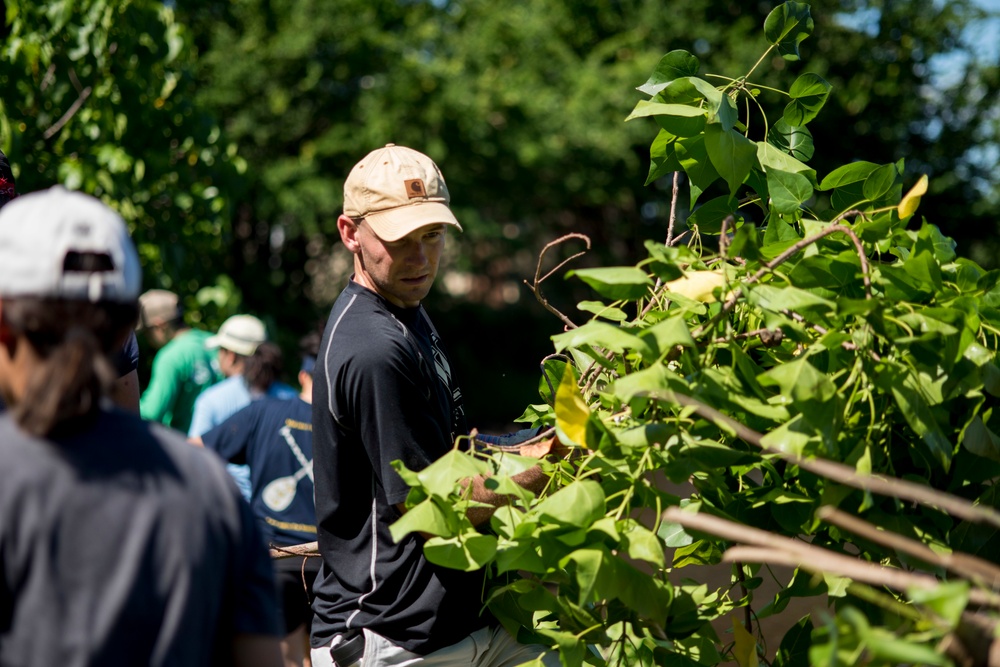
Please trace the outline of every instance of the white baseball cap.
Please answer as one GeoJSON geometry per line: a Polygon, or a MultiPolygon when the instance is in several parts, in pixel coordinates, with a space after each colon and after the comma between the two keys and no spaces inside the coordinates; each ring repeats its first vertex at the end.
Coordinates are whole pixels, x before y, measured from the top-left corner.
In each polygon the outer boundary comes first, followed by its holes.
{"type": "Polygon", "coordinates": [[[254,316],[246,315],[234,315],[223,322],[217,334],[207,339],[205,345],[208,349],[222,348],[243,356],[253,355],[259,345],[267,340],[266,328],[263,322],[254,316]]]}
{"type": "Polygon", "coordinates": [[[450,196],[442,174],[437,166],[428,156],[407,147],[389,144],[372,152],[355,165],[345,181],[344,190],[344,214],[353,218],[364,218],[378,237],[384,241],[395,241],[423,226],[442,223],[454,226],[461,232],[460,225],[449,207],[450,196]]]}
{"type": "Polygon", "coordinates": [[[141,289],[141,271],[138,255],[120,215],[96,198],[58,186],[17,197],[0,209],[0,297],[45,297],[71,300],[135,302],[141,289]],[[79,258],[88,255],[104,256],[103,266],[95,270],[80,268],[79,258]]]}

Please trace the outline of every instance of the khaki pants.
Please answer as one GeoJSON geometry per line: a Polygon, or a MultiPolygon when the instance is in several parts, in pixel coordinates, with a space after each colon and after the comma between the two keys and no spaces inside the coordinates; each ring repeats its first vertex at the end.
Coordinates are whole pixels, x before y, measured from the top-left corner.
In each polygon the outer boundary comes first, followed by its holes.
{"type": "Polygon", "coordinates": [[[552,651],[547,652],[545,647],[520,644],[501,626],[493,628],[488,627],[478,630],[459,642],[423,656],[402,649],[383,637],[365,630],[365,647],[362,659],[349,665],[340,665],[332,659],[330,647],[312,648],[311,653],[313,667],[408,667],[412,666],[429,667],[514,667],[541,657],[544,667],[560,667],[558,652],[552,651]]]}

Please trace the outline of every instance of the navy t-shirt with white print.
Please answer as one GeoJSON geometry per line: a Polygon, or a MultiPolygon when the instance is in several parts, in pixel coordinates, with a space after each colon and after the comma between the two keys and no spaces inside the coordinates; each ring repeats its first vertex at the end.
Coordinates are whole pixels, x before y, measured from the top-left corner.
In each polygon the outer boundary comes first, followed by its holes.
{"type": "Polygon", "coordinates": [[[269,543],[280,546],[295,545],[316,540],[313,475],[312,406],[298,397],[290,399],[265,398],[254,402],[202,436],[205,447],[215,451],[227,461],[248,465],[250,470],[251,506],[269,543]]]}

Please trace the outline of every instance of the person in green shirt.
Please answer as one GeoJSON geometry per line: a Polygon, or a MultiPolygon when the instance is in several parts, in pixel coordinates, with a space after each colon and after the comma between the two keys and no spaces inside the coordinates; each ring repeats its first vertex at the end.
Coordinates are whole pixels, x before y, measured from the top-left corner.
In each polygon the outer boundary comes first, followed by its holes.
{"type": "Polygon", "coordinates": [[[206,341],[212,336],[209,332],[193,329],[184,323],[182,311],[177,294],[164,290],[154,289],[140,295],[140,330],[144,331],[151,345],[159,350],[154,358],[149,383],[140,400],[140,414],[145,419],[159,422],[186,433],[190,425],[195,400],[202,390],[223,379],[215,351],[206,348],[206,341]]]}

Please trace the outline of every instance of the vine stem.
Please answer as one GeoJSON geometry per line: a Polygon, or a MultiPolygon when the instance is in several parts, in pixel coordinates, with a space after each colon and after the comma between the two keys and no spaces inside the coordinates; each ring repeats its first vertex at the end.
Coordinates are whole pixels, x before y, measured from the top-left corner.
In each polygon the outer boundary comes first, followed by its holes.
{"type": "MultiPolygon", "coordinates": [[[[675,243],[674,231],[676,220],[677,203],[679,196],[679,172],[674,171],[673,174],[671,202],[665,246],[670,247],[675,243]]],[[[658,277],[650,297],[640,314],[640,319],[645,316],[656,302],[656,298],[663,284],[663,280],[658,277]]]]}

